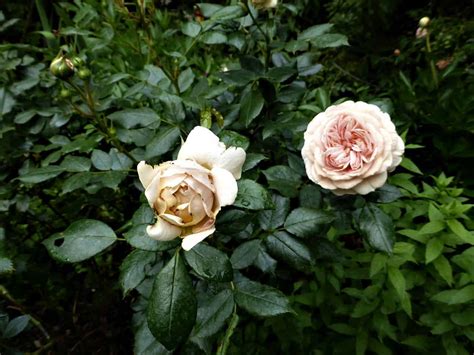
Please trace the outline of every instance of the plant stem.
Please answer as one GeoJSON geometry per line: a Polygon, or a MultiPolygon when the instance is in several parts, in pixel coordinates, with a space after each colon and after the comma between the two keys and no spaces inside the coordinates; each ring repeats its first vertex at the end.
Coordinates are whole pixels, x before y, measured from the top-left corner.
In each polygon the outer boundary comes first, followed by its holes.
{"type": "Polygon", "coordinates": [[[236,306],[234,304],[234,309],[232,315],[232,317],[230,321],[222,342],[218,348],[216,354],[219,355],[224,355],[227,353],[228,347],[230,343],[230,339],[232,336],[238,324],[239,320],[239,318],[237,314],[236,306]]]}
{"type": "Polygon", "coordinates": [[[429,57],[429,62],[433,80],[434,83],[436,88],[438,88],[439,83],[436,68],[433,60],[431,57],[431,52],[432,52],[430,40],[430,31],[427,29],[426,28],[427,33],[425,39],[426,37],[426,46],[427,52],[430,56],[429,57]]]}
{"type": "Polygon", "coordinates": [[[265,68],[268,68],[270,59],[270,52],[269,48],[270,40],[268,36],[258,23],[250,8],[247,3],[245,4],[248,11],[249,15],[252,19],[253,22],[256,26],[263,36],[265,41],[265,48],[264,52],[265,58],[265,68]]]}

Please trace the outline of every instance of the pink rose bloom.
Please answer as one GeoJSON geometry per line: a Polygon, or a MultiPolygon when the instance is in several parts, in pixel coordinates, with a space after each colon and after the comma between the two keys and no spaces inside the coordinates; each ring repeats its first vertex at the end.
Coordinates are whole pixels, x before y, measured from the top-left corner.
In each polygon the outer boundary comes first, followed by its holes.
{"type": "Polygon", "coordinates": [[[387,178],[387,173],[393,170],[401,162],[404,149],[404,143],[398,134],[388,114],[381,111],[377,106],[363,102],[348,101],[341,104],[329,107],[325,112],[320,113],[310,122],[304,135],[305,140],[302,153],[308,177],[314,182],[338,195],[351,194],[367,194],[382,186],[387,178]]]}

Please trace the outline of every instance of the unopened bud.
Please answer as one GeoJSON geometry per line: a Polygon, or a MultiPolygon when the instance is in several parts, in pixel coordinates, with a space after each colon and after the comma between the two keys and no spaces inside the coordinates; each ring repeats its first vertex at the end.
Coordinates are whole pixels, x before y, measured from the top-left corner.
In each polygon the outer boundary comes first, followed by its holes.
{"type": "Polygon", "coordinates": [[[422,28],[424,28],[428,26],[430,22],[430,18],[425,16],[426,17],[421,18],[419,21],[419,26],[422,28]]]}
{"type": "Polygon", "coordinates": [[[401,52],[399,49],[395,49],[393,53],[393,55],[397,57],[400,56],[401,52]]]}
{"type": "Polygon", "coordinates": [[[278,0],[252,0],[252,3],[255,8],[260,9],[264,9],[273,8],[277,6],[278,2],[278,0]]]}
{"type": "Polygon", "coordinates": [[[74,66],[78,68],[83,66],[84,64],[84,60],[81,58],[77,56],[75,56],[71,58],[71,60],[74,65],[74,66]]]}
{"type": "Polygon", "coordinates": [[[74,65],[71,60],[63,56],[58,56],[60,57],[56,57],[51,63],[50,66],[50,70],[52,74],[58,78],[65,80],[73,75],[74,75],[74,65]]]}
{"type": "Polygon", "coordinates": [[[66,99],[70,97],[71,95],[71,94],[70,90],[66,89],[62,89],[59,94],[61,98],[66,99]]]}
{"type": "Polygon", "coordinates": [[[91,75],[91,71],[89,69],[85,68],[81,69],[80,69],[78,73],[79,78],[83,80],[88,79],[91,75]]]}

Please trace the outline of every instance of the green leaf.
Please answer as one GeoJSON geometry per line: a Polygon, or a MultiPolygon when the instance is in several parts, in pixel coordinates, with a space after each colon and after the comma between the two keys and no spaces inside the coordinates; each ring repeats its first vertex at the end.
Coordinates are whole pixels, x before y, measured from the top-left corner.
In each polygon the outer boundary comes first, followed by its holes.
{"type": "Polygon", "coordinates": [[[209,280],[221,282],[230,282],[233,278],[232,264],[226,254],[219,250],[203,243],[199,243],[190,250],[185,252],[184,255],[187,262],[198,275],[209,280]]]}
{"type": "Polygon", "coordinates": [[[193,38],[197,36],[201,31],[201,26],[199,23],[195,22],[187,22],[182,25],[181,30],[185,35],[193,38]]]}
{"type": "Polygon", "coordinates": [[[231,70],[221,73],[217,75],[225,82],[239,86],[244,86],[246,85],[250,82],[255,80],[258,79],[258,75],[255,73],[251,71],[243,69],[239,69],[235,70],[231,70]]]}
{"type": "Polygon", "coordinates": [[[3,338],[6,339],[11,338],[21,333],[27,326],[29,322],[30,318],[28,315],[22,315],[11,320],[6,327],[3,333],[3,338]]]}
{"type": "Polygon", "coordinates": [[[391,253],[392,251],[394,240],[394,228],[392,219],[381,210],[374,204],[369,203],[362,208],[355,211],[354,216],[360,231],[367,240],[370,245],[375,249],[391,253]]]}
{"type": "Polygon", "coordinates": [[[259,224],[262,229],[267,231],[271,231],[283,225],[288,214],[290,209],[290,199],[277,195],[273,195],[272,200],[274,204],[274,209],[270,210],[264,210],[258,213],[258,218],[259,224]]]}
{"type": "Polygon", "coordinates": [[[52,257],[60,261],[73,263],[85,260],[99,253],[114,243],[117,238],[114,231],[108,226],[102,222],[96,220],[84,219],[73,223],[63,232],[54,234],[43,242],[49,253],[52,257]]]}
{"type": "Polygon", "coordinates": [[[224,33],[217,31],[211,31],[204,33],[200,38],[201,41],[206,44],[219,44],[226,43],[227,41],[227,37],[224,33]]]}
{"type": "Polygon", "coordinates": [[[332,33],[328,34],[323,34],[319,36],[310,42],[317,48],[335,48],[337,47],[349,45],[348,40],[346,36],[341,34],[335,34],[332,33]]]}
{"type": "Polygon", "coordinates": [[[197,303],[192,283],[180,254],[176,253],[164,268],[160,272],[155,279],[152,292],[149,299],[147,314],[148,325],[150,330],[157,340],[161,343],[169,350],[173,349],[186,341],[195,323],[197,308],[197,303]]]}
{"type": "Polygon", "coordinates": [[[93,166],[99,170],[105,171],[110,170],[111,170],[112,164],[112,160],[111,156],[107,153],[103,151],[95,149],[94,149],[92,153],[91,159],[93,166]]]}
{"type": "Polygon", "coordinates": [[[302,207],[294,210],[290,213],[285,222],[284,226],[287,231],[299,237],[308,237],[313,236],[319,232],[319,227],[323,225],[330,224],[334,220],[334,216],[330,213],[325,211],[318,210],[302,207]]]}
{"type": "Polygon", "coordinates": [[[0,257],[0,274],[10,273],[14,271],[14,268],[13,263],[10,258],[4,257],[0,257]]]}
{"type": "Polygon", "coordinates": [[[313,185],[304,185],[300,191],[299,196],[300,206],[315,209],[319,209],[321,205],[322,199],[320,190],[317,186],[313,185]]]}
{"type": "Polygon", "coordinates": [[[242,277],[240,281],[236,282],[235,299],[238,306],[243,308],[251,314],[264,317],[273,316],[281,314],[293,312],[290,306],[288,298],[282,293],[280,291],[269,286],[258,283],[242,277]]]}
{"type": "Polygon", "coordinates": [[[151,252],[139,250],[134,250],[125,258],[120,267],[120,275],[119,280],[122,290],[124,296],[131,290],[136,288],[146,277],[146,267],[156,259],[156,254],[151,252]]]}
{"type": "Polygon", "coordinates": [[[410,171],[414,173],[421,174],[421,175],[423,174],[413,161],[406,157],[403,157],[402,161],[399,165],[410,171]]]}
{"type": "Polygon", "coordinates": [[[264,104],[264,100],[262,95],[259,90],[250,90],[245,93],[242,97],[240,103],[240,120],[245,123],[245,126],[248,127],[253,120],[259,115],[263,108],[264,104]]]}
{"type": "Polygon", "coordinates": [[[429,222],[422,227],[418,232],[418,233],[423,234],[427,234],[429,235],[437,233],[445,229],[446,226],[443,220],[435,220],[430,222],[429,222]]]}
{"type": "Polygon", "coordinates": [[[372,278],[386,266],[387,262],[387,255],[378,253],[373,256],[370,267],[370,278],[372,278]]]}
{"type": "Polygon", "coordinates": [[[277,261],[270,256],[266,251],[262,244],[260,244],[258,251],[257,256],[253,263],[253,264],[263,272],[265,273],[269,273],[274,274],[277,265],[277,261]]]}
{"type": "Polygon", "coordinates": [[[55,177],[61,174],[64,170],[64,168],[57,166],[47,166],[43,167],[37,168],[32,168],[27,171],[27,173],[18,177],[19,180],[25,183],[30,183],[34,184],[46,181],[55,177]]]}
{"type": "Polygon", "coordinates": [[[451,305],[461,304],[471,302],[474,298],[474,283],[461,289],[451,290],[442,291],[431,297],[432,300],[451,305]]]}
{"type": "Polygon", "coordinates": [[[220,132],[219,136],[221,141],[228,147],[240,147],[245,150],[248,148],[249,144],[249,139],[246,137],[236,132],[228,130],[224,130],[220,132]]]}
{"type": "Polygon", "coordinates": [[[425,263],[428,264],[440,256],[443,250],[444,246],[444,244],[442,240],[438,238],[431,238],[428,242],[426,246],[425,255],[425,263]]]}
{"type": "Polygon", "coordinates": [[[325,88],[323,87],[319,87],[319,88],[315,90],[315,96],[316,104],[323,110],[327,109],[330,106],[331,102],[329,94],[325,88]]]}
{"type": "Polygon", "coordinates": [[[193,336],[202,338],[211,336],[218,332],[224,325],[226,321],[232,313],[234,305],[234,299],[232,291],[227,288],[208,300],[202,305],[199,306],[196,324],[193,331],[193,336]]]}
{"type": "Polygon", "coordinates": [[[257,257],[260,247],[261,243],[261,239],[256,239],[247,241],[239,245],[234,251],[230,259],[233,269],[241,269],[245,268],[249,266],[254,262],[257,257]]]}
{"type": "Polygon", "coordinates": [[[255,153],[248,153],[246,156],[245,162],[242,169],[243,172],[247,171],[257,166],[260,161],[267,159],[263,154],[255,153]]]}
{"type": "Polygon", "coordinates": [[[276,232],[265,239],[265,244],[270,254],[276,258],[284,261],[289,265],[297,270],[304,272],[310,272],[313,262],[313,258],[309,249],[306,245],[295,239],[285,232],[276,232]]]}
{"type": "Polygon", "coordinates": [[[464,326],[474,325],[474,307],[470,306],[472,307],[462,310],[464,311],[453,313],[449,316],[453,322],[454,323],[459,326],[466,327],[464,326]]]}
{"type": "Polygon", "coordinates": [[[149,237],[146,231],[147,224],[135,226],[123,235],[129,244],[136,248],[147,251],[164,251],[172,249],[176,247],[180,244],[179,238],[169,241],[158,241],[153,239],[149,237]]]}
{"type": "Polygon", "coordinates": [[[386,184],[379,188],[373,192],[369,195],[367,196],[374,196],[375,198],[375,202],[382,203],[390,203],[395,201],[399,199],[402,195],[400,191],[397,187],[387,184],[386,184]]]}
{"type": "Polygon", "coordinates": [[[83,157],[67,155],[64,159],[61,164],[61,166],[65,171],[70,172],[86,172],[90,170],[91,166],[91,160],[87,158],[83,157]]]}
{"type": "Polygon", "coordinates": [[[318,39],[316,38],[327,32],[335,25],[327,23],[325,24],[321,24],[310,27],[301,32],[298,36],[298,40],[302,41],[309,40],[318,39]]]}
{"type": "Polygon", "coordinates": [[[258,210],[269,209],[273,207],[271,196],[265,188],[259,184],[251,180],[242,179],[238,181],[238,193],[234,205],[240,207],[247,209],[254,210],[258,210]]]}
{"type": "Polygon", "coordinates": [[[233,5],[229,6],[226,6],[220,9],[213,13],[210,19],[210,21],[214,21],[221,20],[219,21],[234,19],[240,17],[244,15],[242,7],[237,5],[233,5]]]}
{"type": "Polygon", "coordinates": [[[405,278],[402,273],[398,268],[394,267],[388,267],[388,278],[393,286],[399,297],[401,299],[403,298],[406,290],[406,282],[405,278]]]}
{"type": "Polygon", "coordinates": [[[192,84],[194,80],[195,76],[191,68],[187,68],[187,69],[183,71],[179,74],[178,81],[178,86],[180,90],[181,93],[187,90],[192,84]]]}
{"type": "Polygon", "coordinates": [[[449,286],[451,286],[453,282],[453,277],[452,268],[448,260],[445,256],[441,255],[436,259],[434,260],[433,264],[435,268],[443,279],[447,282],[449,286]]]}
{"type": "Polygon", "coordinates": [[[64,181],[62,187],[62,194],[65,194],[73,191],[77,189],[83,188],[87,186],[91,180],[94,174],[86,172],[81,172],[83,173],[78,173],[71,176],[65,180],[64,181]]]}
{"type": "Polygon", "coordinates": [[[467,230],[465,228],[458,220],[454,219],[450,219],[446,221],[448,226],[451,230],[454,233],[466,243],[473,245],[474,245],[474,234],[473,234],[467,230]]]}
{"type": "Polygon", "coordinates": [[[151,159],[156,158],[166,153],[173,148],[175,144],[179,138],[180,134],[179,128],[173,126],[162,129],[160,129],[158,134],[153,139],[146,147],[146,151],[145,155],[146,159],[151,159]]]}
{"type": "Polygon", "coordinates": [[[293,170],[287,166],[278,165],[270,168],[264,171],[263,172],[268,182],[270,188],[274,189],[278,191],[283,195],[287,197],[296,197],[298,194],[298,189],[301,184],[301,179],[300,175],[293,170]]]}
{"type": "Polygon", "coordinates": [[[356,355],[364,355],[366,352],[368,345],[368,340],[369,338],[367,330],[361,329],[358,333],[356,337],[356,355]]]}
{"type": "Polygon", "coordinates": [[[138,126],[141,127],[145,127],[150,125],[154,123],[159,123],[160,119],[156,112],[151,109],[147,108],[140,108],[138,109],[127,109],[120,111],[115,112],[107,116],[108,118],[122,127],[128,129],[134,128],[138,126]]]}

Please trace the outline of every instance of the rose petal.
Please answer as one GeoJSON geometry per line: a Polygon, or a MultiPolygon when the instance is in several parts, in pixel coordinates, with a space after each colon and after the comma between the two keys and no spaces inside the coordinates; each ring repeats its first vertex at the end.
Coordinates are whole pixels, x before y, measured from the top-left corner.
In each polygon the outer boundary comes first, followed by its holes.
{"type": "Polygon", "coordinates": [[[159,171],[160,170],[156,169],[150,165],[146,164],[145,161],[140,161],[138,165],[137,166],[137,170],[140,181],[145,189],[148,187],[152,180],[159,171]]]}
{"type": "Polygon", "coordinates": [[[192,160],[209,169],[215,166],[221,155],[225,150],[225,145],[219,141],[219,139],[213,132],[206,128],[197,125],[189,134],[186,140],[179,151],[177,159],[180,160],[192,160]]]}
{"type": "Polygon", "coordinates": [[[189,251],[190,250],[197,244],[216,231],[215,230],[214,226],[213,228],[197,233],[186,236],[184,238],[182,242],[182,247],[185,251],[189,251]]]}
{"type": "Polygon", "coordinates": [[[236,180],[240,179],[242,171],[242,167],[246,159],[246,155],[245,151],[241,148],[233,147],[229,147],[231,148],[226,149],[219,158],[217,162],[213,167],[219,167],[227,170],[232,173],[232,174],[236,180]]]}
{"type": "Polygon", "coordinates": [[[160,173],[157,173],[149,184],[145,191],[145,195],[148,201],[150,206],[153,208],[155,202],[158,198],[160,191],[159,192],[160,173]]]}
{"type": "Polygon", "coordinates": [[[224,206],[233,204],[237,195],[238,190],[237,183],[233,175],[229,171],[218,167],[214,167],[211,171],[215,188],[216,188],[216,195],[219,202],[220,206],[224,206]]]}
{"type": "Polygon", "coordinates": [[[175,226],[158,217],[156,224],[147,226],[146,230],[148,235],[153,239],[161,241],[167,241],[177,238],[181,233],[181,228],[175,226]]]}

